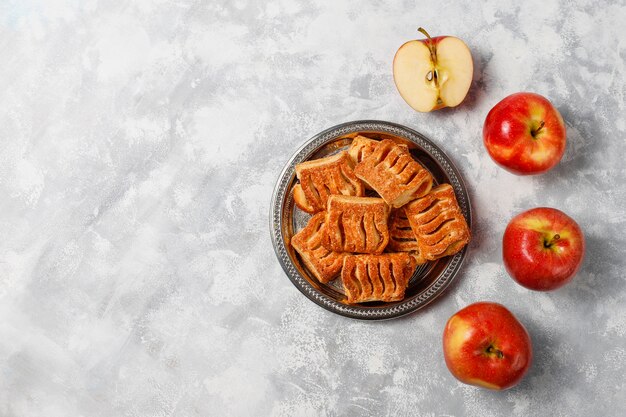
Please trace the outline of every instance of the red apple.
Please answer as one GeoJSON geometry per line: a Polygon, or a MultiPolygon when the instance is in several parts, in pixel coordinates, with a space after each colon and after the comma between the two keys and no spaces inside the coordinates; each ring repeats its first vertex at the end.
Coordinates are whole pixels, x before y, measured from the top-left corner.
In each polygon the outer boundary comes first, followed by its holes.
{"type": "Polygon", "coordinates": [[[514,174],[523,175],[539,174],[547,171],[556,165],[561,159],[566,147],[566,130],[562,117],[556,108],[544,97],[535,93],[521,92],[506,97],[492,108],[486,118],[483,129],[483,136],[484,144],[489,154],[496,163],[514,174]]]}
{"type": "Polygon", "coordinates": [[[540,207],[523,212],[512,219],[505,230],[502,247],[504,265],[513,279],[526,288],[543,291],[554,290],[566,284],[575,276],[581,265],[585,252],[585,242],[583,233],[578,224],[571,218],[561,211],[553,208],[540,207]]]}
{"type": "Polygon", "coordinates": [[[531,340],[525,328],[510,311],[500,304],[491,302],[479,302],[470,305],[459,311],[448,320],[443,335],[443,348],[446,365],[452,374],[463,383],[495,390],[501,390],[511,388],[521,380],[528,370],[532,361],[532,345],[531,340]]]}
{"type": "Polygon", "coordinates": [[[454,107],[460,104],[467,94],[473,77],[473,63],[470,51],[466,44],[461,40],[452,36],[441,36],[432,38],[423,28],[417,29],[428,38],[420,40],[412,40],[405,43],[398,49],[394,58],[393,65],[394,81],[400,94],[407,103],[414,109],[421,112],[427,112],[445,107],[454,107]]]}

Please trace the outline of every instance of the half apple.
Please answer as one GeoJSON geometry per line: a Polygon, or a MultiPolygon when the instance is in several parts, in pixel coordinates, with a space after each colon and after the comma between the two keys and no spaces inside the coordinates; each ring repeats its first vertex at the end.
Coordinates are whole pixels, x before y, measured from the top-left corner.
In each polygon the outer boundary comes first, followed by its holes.
{"type": "Polygon", "coordinates": [[[433,38],[422,28],[417,29],[425,35],[427,39],[408,41],[399,48],[394,58],[393,67],[394,81],[400,94],[407,103],[414,109],[421,112],[427,112],[445,107],[454,107],[459,105],[467,95],[470,87],[473,75],[473,63],[470,51],[466,44],[461,40],[452,36],[442,36],[433,38]]]}

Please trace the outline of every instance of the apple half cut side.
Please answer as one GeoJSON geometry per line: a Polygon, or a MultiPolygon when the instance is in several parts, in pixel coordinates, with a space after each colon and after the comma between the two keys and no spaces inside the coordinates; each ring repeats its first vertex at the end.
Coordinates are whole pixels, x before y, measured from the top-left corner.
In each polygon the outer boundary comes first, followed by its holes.
{"type": "Polygon", "coordinates": [[[466,44],[461,40],[452,36],[444,36],[432,38],[420,27],[420,31],[427,35],[427,39],[408,41],[399,48],[394,58],[393,67],[394,81],[400,94],[407,103],[414,109],[421,112],[427,112],[445,107],[454,107],[459,105],[467,95],[472,81],[473,73],[473,63],[470,51],[466,44]]]}

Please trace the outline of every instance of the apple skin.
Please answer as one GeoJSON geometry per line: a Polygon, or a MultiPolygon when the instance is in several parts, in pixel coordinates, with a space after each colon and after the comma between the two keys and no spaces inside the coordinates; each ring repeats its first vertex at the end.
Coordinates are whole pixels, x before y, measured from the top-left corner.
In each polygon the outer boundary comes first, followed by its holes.
{"type": "Polygon", "coordinates": [[[483,128],[483,137],[484,145],[492,159],[500,166],[516,175],[531,175],[543,173],[551,169],[562,159],[566,146],[566,130],[564,122],[558,110],[544,97],[538,94],[526,92],[520,92],[506,97],[494,106],[489,112],[485,120],[483,128]]]}
{"type": "Polygon", "coordinates": [[[461,382],[493,390],[502,390],[510,388],[519,383],[530,368],[532,361],[532,343],[528,332],[512,313],[501,304],[490,302],[477,302],[466,307],[456,313],[448,321],[443,332],[443,351],[446,364],[451,373],[461,382]]]}
{"type": "Polygon", "coordinates": [[[433,37],[431,38],[412,40],[405,42],[399,49],[412,42],[420,42],[426,44],[426,46],[430,48],[432,47],[436,48],[439,43],[444,39],[450,36],[451,35],[443,35],[441,36],[433,37]]]}
{"type": "Polygon", "coordinates": [[[561,287],[570,282],[579,270],[585,255],[585,240],[583,232],[577,223],[570,217],[561,211],[553,208],[539,207],[524,212],[514,217],[508,224],[503,236],[502,247],[502,254],[505,267],[510,276],[521,285],[529,289],[541,291],[550,291],[561,287]]]}

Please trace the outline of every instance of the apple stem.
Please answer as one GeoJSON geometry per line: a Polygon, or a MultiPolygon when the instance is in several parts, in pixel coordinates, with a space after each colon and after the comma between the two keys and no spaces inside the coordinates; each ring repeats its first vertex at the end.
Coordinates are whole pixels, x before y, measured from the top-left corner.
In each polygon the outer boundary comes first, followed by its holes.
{"type": "MultiPolygon", "coordinates": [[[[427,44],[430,52],[432,62],[436,66],[437,62],[437,58],[436,51],[433,45],[432,39],[428,32],[424,28],[420,27],[417,30],[426,36],[428,40],[427,44]]],[[[433,71],[429,71],[427,75],[427,80],[430,81],[434,80],[436,87],[438,83],[438,74],[436,69],[433,71]]]]}
{"type": "Polygon", "coordinates": [[[531,135],[534,137],[538,134],[540,130],[544,127],[545,123],[543,120],[542,120],[537,128],[536,128],[531,131],[531,135]]]}
{"type": "Polygon", "coordinates": [[[419,27],[418,30],[420,32],[423,34],[430,40],[432,39],[428,32],[423,28],[421,27],[419,27]]]}
{"type": "Polygon", "coordinates": [[[504,355],[502,351],[497,349],[492,345],[490,345],[486,350],[487,353],[490,354],[496,354],[499,359],[501,359],[505,356],[504,355]]]}
{"type": "Polygon", "coordinates": [[[550,241],[544,242],[544,247],[549,248],[554,244],[561,238],[559,234],[555,234],[551,239],[550,241]]]}

